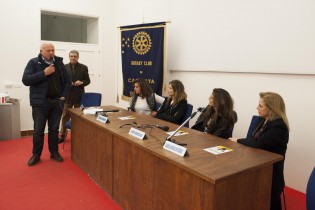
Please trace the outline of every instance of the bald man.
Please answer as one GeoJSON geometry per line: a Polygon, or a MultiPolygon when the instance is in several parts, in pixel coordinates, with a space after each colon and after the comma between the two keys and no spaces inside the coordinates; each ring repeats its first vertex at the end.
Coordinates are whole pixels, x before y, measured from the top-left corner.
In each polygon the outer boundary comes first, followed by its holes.
{"type": "Polygon", "coordinates": [[[34,123],[33,144],[32,157],[28,160],[28,165],[32,166],[39,162],[42,153],[44,142],[44,134],[46,123],[48,124],[48,143],[50,154],[50,158],[58,162],[64,161],[58,151],[58,136],[59,124],[65,101],[70,91],[71,83],[70,77],[64,66],[63,58],[55,56],[54,44],[45,42],[40,47],[40,52],[38,56],[30,60],[26,65],[22,79],[23,84],[30,87],[30,92],[29,96],[32,109],[32,115],[34,123]]]}

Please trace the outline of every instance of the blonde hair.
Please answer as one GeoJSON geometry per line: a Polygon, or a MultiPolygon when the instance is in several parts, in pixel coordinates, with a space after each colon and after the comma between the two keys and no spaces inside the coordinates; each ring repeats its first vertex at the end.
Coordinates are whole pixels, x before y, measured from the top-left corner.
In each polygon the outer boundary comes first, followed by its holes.
{"type": "Polygon", "coordinates": [[[272,92],[262,92],[258,95],[260,95],[260,97],[264,102],[270,112],[269,114],[269,118],[271,121],[276,119],[280,118],[284,121],[289,131],[289,124],[288,119],[286,115],[286,111],[285,104],[283,99],[279,94],[272,92]]]}
{"type": "Polygon", "coordinates": [[[178,103],[179,101],[183,99],[187,99],[187,94],[186,94],[184,86],[181,81],[177,80],[173,80],[168,83],[172,86],[172,88],[174,91],[174,96],[170,97],[170,100],[173,100],[174,103],[178,103]]]}

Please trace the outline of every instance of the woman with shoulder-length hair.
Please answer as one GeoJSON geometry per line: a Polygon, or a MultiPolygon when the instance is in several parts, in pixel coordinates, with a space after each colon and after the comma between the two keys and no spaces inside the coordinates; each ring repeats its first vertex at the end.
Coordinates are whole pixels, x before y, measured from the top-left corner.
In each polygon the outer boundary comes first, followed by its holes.
{"type": "Polygon", "coordinates": [[[134,89],[134,95],[130,98],[129,103],[129,108],[130,110],[135,112],[153,116],[157,115],[156,114],[156,102],[160,104],[162,104],[165,99],[161,96],[158,95],[153,92],[153,90],[149,84],[148,81],[142,78],[138,78],[133,81],[134,89]]]}
{"type": "MultiPolygon", "coordinates": [[[[289,138],[289,125],[288,120],[286,115],[286,111],[285,104],[282,98],[279,94],[271,92],[263,92],[259,94],[260,96],[259,103],[257,107],[258,112],[260,116],[255,125],[254,130],[250,136],[251,137],[239,139],[235,138],[230,138],[230,140],[246,145],[251,147],[258,148],[282,155],[285,157],[285,155],[289,138]]],[[[281,210],[281,193],[283,192],[285,184],[283,171],[284,167],[284,160],[274,163],[273,170],[271,196],[270,210],[281,210]]]]}
{"type": "Polygon", "coordinates": [[[220,88],[214,88],[209,98],[209,102],[206,108],[202,112],[198,119],[197,118],[196,124],[191,128],[197,130],[210,134],[227,139],[232,136],[234,125],[237,121],[237,115],[233,108],[234,103],[232,98],[229,93],[225,90],[220,88]]]}
{"type": "Polygon", "coordinates": [[[169,83],[168,92],[168,96],[161,106],[157,113],[156,117],[163,120],[178,124],[180,124],[181,121],[185,114],[187,106],[187,95],[185,92],[184,86],[181,81],[177,80],[173,80],[169,83]]]}

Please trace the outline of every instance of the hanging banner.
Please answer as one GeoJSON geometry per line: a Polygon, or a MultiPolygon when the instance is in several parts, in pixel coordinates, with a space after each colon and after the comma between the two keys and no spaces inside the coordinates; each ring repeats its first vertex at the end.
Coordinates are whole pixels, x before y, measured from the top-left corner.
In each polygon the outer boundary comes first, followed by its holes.
{"type": "Polygon", "coordinates": [[[143,78],[147,80],[156,94],[162,95],[164,76],[164,52],[165,42],[164,37],[166,22],[160,22],[158,23],[143,24],[139,25],[125,26],[120,27],[121,33],[121,50],[122,64],[123,86],[122,100],[128,100],[133,94],[134,90],[133,85],[133,81],[138,78],[143,78]]]}

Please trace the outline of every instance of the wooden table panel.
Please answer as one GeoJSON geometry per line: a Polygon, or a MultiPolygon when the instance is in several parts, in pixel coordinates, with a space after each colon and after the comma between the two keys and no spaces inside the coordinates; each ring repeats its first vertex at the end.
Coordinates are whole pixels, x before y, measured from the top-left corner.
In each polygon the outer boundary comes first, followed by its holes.
{"type": "MultiPolygon", "coordinates": [[[[163,149],[162,144],[167,137],[166,132],[157,128],[136,128],[146,133],[147,139],[141,140],[129,135],[130,125],[121,127],[121,125],[135,122],[139,125],[157,125],[169,126],[171,130],[176,130],[177,125],[154,118],[121,109],[122,111],[108,114],[109,123],[104,124],[96,120],[94,115],[83,115],[79,109],[69,109],[72,120],[72,160],[81,168],[124,209],[147,210],[147,209],[162,210],[174,209],[189,210],[193,209],[208,210],[228,210],[233,209],[237,210],[256,209],[260,210],[269,209],[272,169],[272,164],[282,159],[282,156],[261,150],[252,148],[187,128],[181,128],[190,134],[172,138],[178,142],[187,143],[187,149],[190,155],[185,157],[181,157],[163,149]],[[223,145],[233,149],[234,151],[218,155],[214,155],[203,150],[203,149],[219,145],[223,145]],[[135,119],[123,121],[117,118],[132,115],[135,119]]],[[[108,106],[104,109],[118,109],[113,106],[108,106]]]]}

